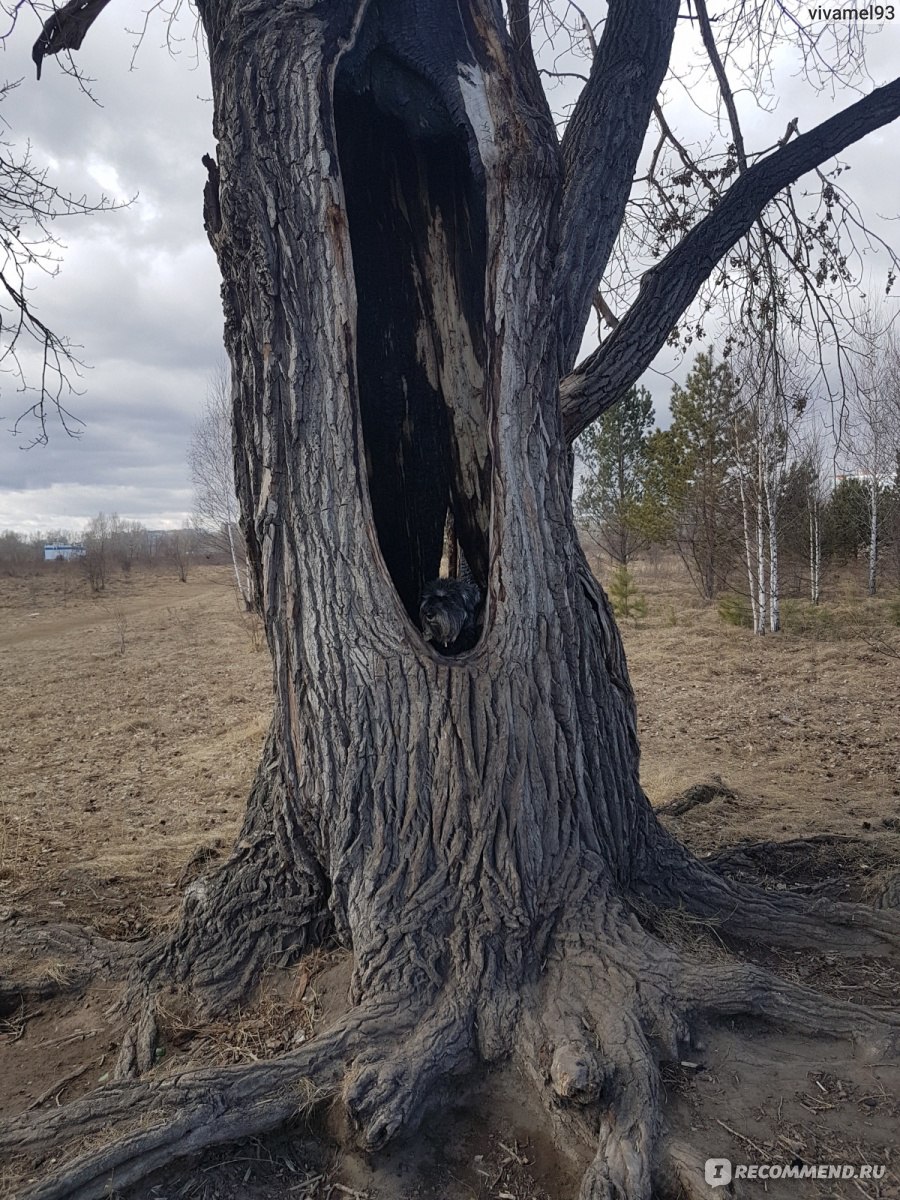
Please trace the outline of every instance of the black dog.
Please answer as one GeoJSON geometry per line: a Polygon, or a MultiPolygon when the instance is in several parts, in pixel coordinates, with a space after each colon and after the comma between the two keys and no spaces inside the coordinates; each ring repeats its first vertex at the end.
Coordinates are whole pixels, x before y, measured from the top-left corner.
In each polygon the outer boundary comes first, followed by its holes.
{"type": "Polygon", "coordinates": [[[461,579],[436,579],[424,586],[419,611],[421,626],[425,640],[434,642],[447,654],[456,654],[472,648],[477,641],[480,631],[478,612],[481,602],[481,592],[474,582],[461,579]]]}

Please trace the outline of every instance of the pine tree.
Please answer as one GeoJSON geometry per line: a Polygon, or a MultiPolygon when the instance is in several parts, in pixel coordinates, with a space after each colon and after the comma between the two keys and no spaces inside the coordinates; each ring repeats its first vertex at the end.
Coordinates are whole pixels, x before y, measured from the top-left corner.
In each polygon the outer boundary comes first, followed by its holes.
{"type": "Polygon", "coordinates": [[[863,548],[869,543],[868,497],[864,481],[851,477],[846,477],[839,482],[832,493],[825,510],[824,533],[825,554],[845,562],[851,558],[856,559],[863,548]]]}
{"type": "Polygon", "coordinates": [[[684,386],[674,385],[671,403],[672,424],[668,430],[655,432],[646,443],[647,465],[642,526],[646,534],[664,537],[675,546],[698,590],[705,599],[713,600],[734,561],[737,541],[734,487],[731,472],[730,424],[735,400],[735,381],[727,362],[715,363],[712,348],[698,355],[684,386]]]}
{"type": "Polygon", "coordinates": [[[645,597],[637,589],[635,578],[626,565],[622,564],[616,569],[609,583],[608,592],[617,619],[630,618],[644,618],[647,614],[647,605],[645,597]]]}
{"type": "Polygon", "coordinates": [[[648,542],[639,517],[647,468],[647,441],[654,424],[654,411],[651,396],[647,388],[636,386],[631,388],[619,404],[601,416],[578,440],[576,452],[584,468],[575,510],[603,549],[617,565],[626,566],[648,542]]]}

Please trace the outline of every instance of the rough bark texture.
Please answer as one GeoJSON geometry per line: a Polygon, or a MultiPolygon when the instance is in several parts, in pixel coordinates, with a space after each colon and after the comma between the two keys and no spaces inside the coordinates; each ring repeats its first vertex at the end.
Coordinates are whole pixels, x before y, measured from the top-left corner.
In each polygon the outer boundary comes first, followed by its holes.
{"type": "MultiPolygon", "coordinates": [[[[559,318],[560,264],[579,259],[569,156],[559,146],[526,52],[517,53],[491,1],[381,0],[259,5],[246,0],[199,2],[210,49],[218,152],[207,164],[206,225],[219,260],[234,392],[235,466],[248,557],[274,663],[275,717],[241,836],[228,863],[190,887],[173,937],[144,954],[130,995],[138,1016],[119,1065],[124,1076],[145,1066],[153,1043],[152,990],[166,982],[187,988],[209,1010],[241,997],[267,965],[288,962],[312,942],[334,936],[353,951],[352,1013],[308,1048],[269,1064],[181,1075],[158,1086],[124,1080],[65,1110],[11,1125],[0,1146],[22,1154],[33,1198],[101,1196],[112,1171],[120,1187],[175,1156],[278,1124],[308,1098],[339,1095],[368,1148],[415,1127],[447,1078],[512,1054],[547,1098],[565,1136],[593,1139],[596,1153],[580,1197],[649,1198],[654,1177],[679,1178],[691,1154],[663,1141],[658,1058],[677,1055],[695,1017],[707,1012],[746,1013],[832,1032],[881,1034],[893,1021],[817,995],[742,965],[700,968],[648,934],[634,913],[642,905],[682,906],[732,933],[879,951],[898,944],[897,915],[765,894],[702,866],[662,830],[641,790],[634,701],[616,622],[582,555],[572,518],[569,459],[558,384],[586,301],[572,293],[569,319],[559,318]],[[414,620],[420,587],[438,572],[449,510],[465,558],[486,595],[483,636],[473,650],[447,658],[423,640],[414,620]],[[70,1155],[114,1119],[124,1123],[117,1142],[70,1155]],[[602,1100],[590,1125],[577,1114],[602,1100]],[[53,1148],[57,1164],[36,1163],[53,1148]]],[[[647,101],[664,72],[676,9],[668,3],[653,30],[622,30],[648,53],[638,89],[647,101]]],[[[592,281],[572,280],[588,296],[604,249],[592,236],[584,257],[592,281]]],[[[643,130],[636,121],[619,150],[636,158],[643,130]]],[[[608,341],[631,337],[626,321],[608,341]]]]}

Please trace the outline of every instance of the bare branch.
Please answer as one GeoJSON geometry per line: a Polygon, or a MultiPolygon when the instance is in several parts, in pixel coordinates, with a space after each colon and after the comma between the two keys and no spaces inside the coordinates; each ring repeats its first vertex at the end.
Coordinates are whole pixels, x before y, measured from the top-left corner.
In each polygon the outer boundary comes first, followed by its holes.
{"type": "Polygon", "coordinates": [[[569,443],[626,391],[650,364],[679,319],[724,254],[750,231],[764,208],[782,189],[870,132],[900,117],[900,78],[877,90],[753,165],[732,186],[717,206],[682,239],[663,261],[646,273],[634,305],[610,337],[561,383],[561,396],[566,437],[569,443]]]}
{"type": "Polygon", "coordinates": [[[573,111],[562,142],[565,178],[560,227],[561,244],[557,273],[558,320],[561,333],[562,370],[568,369],[575,357],[595,293],[619,230],[653,105],[667,69],[678,11],[678,0],[611,0],[589,79],[573,111]]]}
{"type": "Polygon", "coordinates": [[[712,29],[704,0],[693,0],[701,32],[703,43],[712,66],[719,86],[721,97],[727,112],[738,163],[742,171],[747,169],[747,156],[732,89],[725,71],[724,64],[716,46],[712,29]]]}
{"type": "MultiPolygon", "coordinates": [[[[59,191],[49,180],[47,170],[33,164],[30,147],[17,155],[6,142],[0,142],[0,372],[10,373],[18,382],[18,390],[34,402],[23,401],[18,417],[6,411],[2,415],[12,421],[11,433],[17,434],[31,419],[38,427],[30,445],[47,443],[48,437],[47,418],[54,410],[68,435],[77,436],[81,421],[65,408],[65,397],[76,390],[72,382],[79,377],[81,364],[75,349],[65,337],[55,333],[37,314],[32,303],[27,278],[37,271],[52,276],[58,271],[62,246],[55,232],[58,219],[112,210],[122,206],[102,196],[96,202],[59,191]],[[25,349],[37,348],[39,368],[25,362],[25,349]]],[[[15,84],[0,86],[0,102],[15,84]]]]}

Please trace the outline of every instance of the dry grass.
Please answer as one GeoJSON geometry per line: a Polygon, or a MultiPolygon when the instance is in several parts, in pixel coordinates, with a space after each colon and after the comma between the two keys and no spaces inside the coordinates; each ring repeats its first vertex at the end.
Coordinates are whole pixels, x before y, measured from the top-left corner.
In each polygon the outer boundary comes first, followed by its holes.
{"type": "Polygon", "coordinates": [[[200,568],[184,584],[164,575],[137,573],[111,581],[103,597],[90,597],[85,584],[75,595],[64,593],[62,572],[53,570],[36,581],[0,579],[0,649],[6,665],[0,681],[0,750],[6,766],[0,785],[0,875],[18,911],[91,924],[110,937],[135,937],[158,924],[176,901],[178,872],[200,843],[228,845],[239,821],[270,711],[270,667],[239,611],[226,569],[200,568]]]}
{"type": "Polygon", "coordinates": [[[171,1068],[180,1072],[188,1068],[261,1061],[296,1048],[312,1036],[323,1015],[322,976],[336,963],[346,959],[346,952],[320,949],[309,952],[295,969],[271,971],[262,980],[250,1002],[224,1019],[202,1020],[198,1018],[189,997],[180,992],[167,992],[159,998],[157,1006],[160,1041],[168,1050],[177,1052],[174,1062],[160,1061],[159,1068],[164,1074],[171,1068]]]}
{"type": "Polygon", "coordinates": [[[798,838],[817,831],[857,835],[891,828],[900,816],[900,690],[897,686],[897,660],[876,644],[879,637],[900,646],[900,631],[890,623],[893,596],[868,602],[854,579],[831,584],[836,596],[811,620],[830,625],[827,637],[817,628],[799,628],[789,605],[785,633],[758,639],[749,630],[724,624],[714,606],[703,606],[672,559],[655,564],[639,564],[634,574],[650,608],[646,620],[623,623],[623,634],[638,702],[644,787],[654,803],[662,804],[701,779],[714,775],[753,800],[750,804],[721,801],[688,813],[675,827],[698,849],[711,850],[739,839],[798,838]]]}

